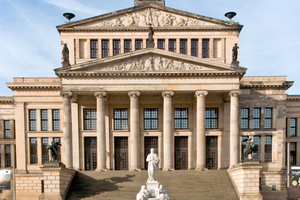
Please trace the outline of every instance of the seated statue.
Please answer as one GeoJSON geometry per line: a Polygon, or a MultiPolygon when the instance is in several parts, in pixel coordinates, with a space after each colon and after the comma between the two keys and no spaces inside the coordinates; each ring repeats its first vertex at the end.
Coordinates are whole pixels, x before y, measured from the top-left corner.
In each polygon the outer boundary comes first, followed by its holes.
{"type": "Polygon", "coordinates": [[[158,195],[157,193],[156,198],[158,198],[160,200],[169,200],[170,199],[168,195],[168,193],[167,195],[165,188],[164,190],[162,185],[161,184],[158,190],[158,195]]]}
{"type": "Polygon", "coordinates": [[[136,199],[137,200],[148,200],[148,196],[149,194],[148,190],[147,190],[145,185],[144,185],[140,187],[142,188],[141,189],[139,193],[137,194],[136,199]]]}

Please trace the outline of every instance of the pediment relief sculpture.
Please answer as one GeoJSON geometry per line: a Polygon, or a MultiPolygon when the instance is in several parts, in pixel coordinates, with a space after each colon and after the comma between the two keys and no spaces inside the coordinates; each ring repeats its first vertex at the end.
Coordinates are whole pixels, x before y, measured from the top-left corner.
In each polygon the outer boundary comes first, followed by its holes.
{"type": "Polygon", "coordinates": [[[170,13],[160,10],[153,8],[148,8],[137,12],[127,13],[116,17],[112,17],[108,19],[99,22],[95,24],[94,23],[87,26],[94,27],[133,27],[131,26],[138,27],[148,27],[150,23],[154,27],[188,27],[208,25],[217,25],[212,23],[206,22],[188,17],[176,14],[170,13]]]}
{"type": "Polygon", "coordinates": [[[136,58],[132,60],[125,61],[118,63],[113,64],[102,67],[99,68],[98,71],[180,71],[195,70],[210,71],[214,69],[212,69],[198,65],[193,64],[172,59],[159,56],[143,56],[145,57],[136,58]]]}

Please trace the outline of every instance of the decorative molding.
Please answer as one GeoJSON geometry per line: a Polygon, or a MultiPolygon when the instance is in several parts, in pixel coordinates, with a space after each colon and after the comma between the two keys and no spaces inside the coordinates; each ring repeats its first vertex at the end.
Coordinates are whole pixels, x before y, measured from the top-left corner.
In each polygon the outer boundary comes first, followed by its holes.
{"type": "Polygon", "coordinates": [[[162,93],[162,97],[165,98],[170,98],[174,96],[174,92],[172,91],[163,91],[162,93]]]}
{"type": "Polygon", "coordinates": [[[68,91],[61,91],[60,95],[64,98],[72,98],[72,94],[73,96],[72,92],[68,91]]]}
{"type": "Polygon", "coordinates": [[[95,92],[94,94],[96,98],[105,98],[107,95],[107,93],[103,91],[104,92],[95,92]]]}
{"type": "Polygon", "coordinates": [[[241,94],[241,90],[232,90],[229,92],[229,96],[233,97],[237,97],[241,94]]]}
{"type": "Polygon", "coordinates": [[[129,97],[134,98],[138,98],[140,96],[140,92],[138,91],[132,91],[128,92],[129,97]]]}
{"type": "Polygon", "coordinates": [[[198,90],[195,92],[195,96],[198,97],[204,97],[208,95],[208,91],[204,90],[198,90]]]}

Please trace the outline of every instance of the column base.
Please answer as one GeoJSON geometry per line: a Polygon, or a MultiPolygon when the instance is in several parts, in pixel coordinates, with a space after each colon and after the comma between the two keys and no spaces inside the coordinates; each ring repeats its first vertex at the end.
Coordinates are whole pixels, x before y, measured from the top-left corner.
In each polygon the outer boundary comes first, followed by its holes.
{"type": "Polygon", "coordinates": [[[205,167],[203,167],[199,166],[201,167],[196,167],[195,170],[198,171],[207,171],[209,169],[205,167]]]}
{"type": "Polygon", "coordinates": [[[106,168],[100,167],[96,167],[98,168],[94,171],[107,172],[109,170],[106,168]]]}
{"type": "Polygon", "coordinates": [[[175,171],[175,169],[170,167],[165,167],[161,170],[164,171],[175,171]]]}

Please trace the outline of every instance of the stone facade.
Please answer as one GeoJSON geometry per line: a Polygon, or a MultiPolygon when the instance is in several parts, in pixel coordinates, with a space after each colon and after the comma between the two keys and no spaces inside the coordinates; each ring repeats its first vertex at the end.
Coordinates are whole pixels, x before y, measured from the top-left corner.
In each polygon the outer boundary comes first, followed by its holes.
{"type": "MultiPolygon", "coordinates": [[[[70,66],[55,69],[56,78],[14,78],[13,82],[6,85],[14,92],[13,97],[0,97],[1,167],[6,167],[4,163],[8,163],[3,153],[9,144],[12,154],[16,143],[16,191],[19,196],[37,197],[50,192],[50,180],[45,178],[43,164],[50,157],[44,147],[54,139],[61,142],[60,156],[67,169],[100,171],[126,169],[131,170],[145,170],[145,152],[149,146],[156,148],[161,161],[158,168],[165,170],[187,169],[189,170],[228,169],[239,172],[239,164],[242,160],[242,137],[252,137],[257,145],[255,155],[260,161],[261,168],[255,172],[255,186],[265,199],[277,198],[269,191],[275,185],[277,195],[286,192],[286,148],[286,142],[291,142],[294,148],[292,153],[294,165],[300,165],[300,96],[288,95],[286,91],[293,83],[283,76],[269,77],[244,77],[247,69],[238,65],[238,61],[232,64],[232,48],[238,41],[242,25],[229,21],[224,21],[165,7],[163,1],[135,1],[134,7],[58,26],[62,47],[68,45],[70,66]],[[154,48],[146,48],[150,22],[154,30],[154,48]],[[10,130],[10,138],[3,136],[10,130]],[[8,120],[10,128],[4,127],[8,120]]],[[[233,180],[247,181],[251,177],[243,176],[233,180]]]]}

